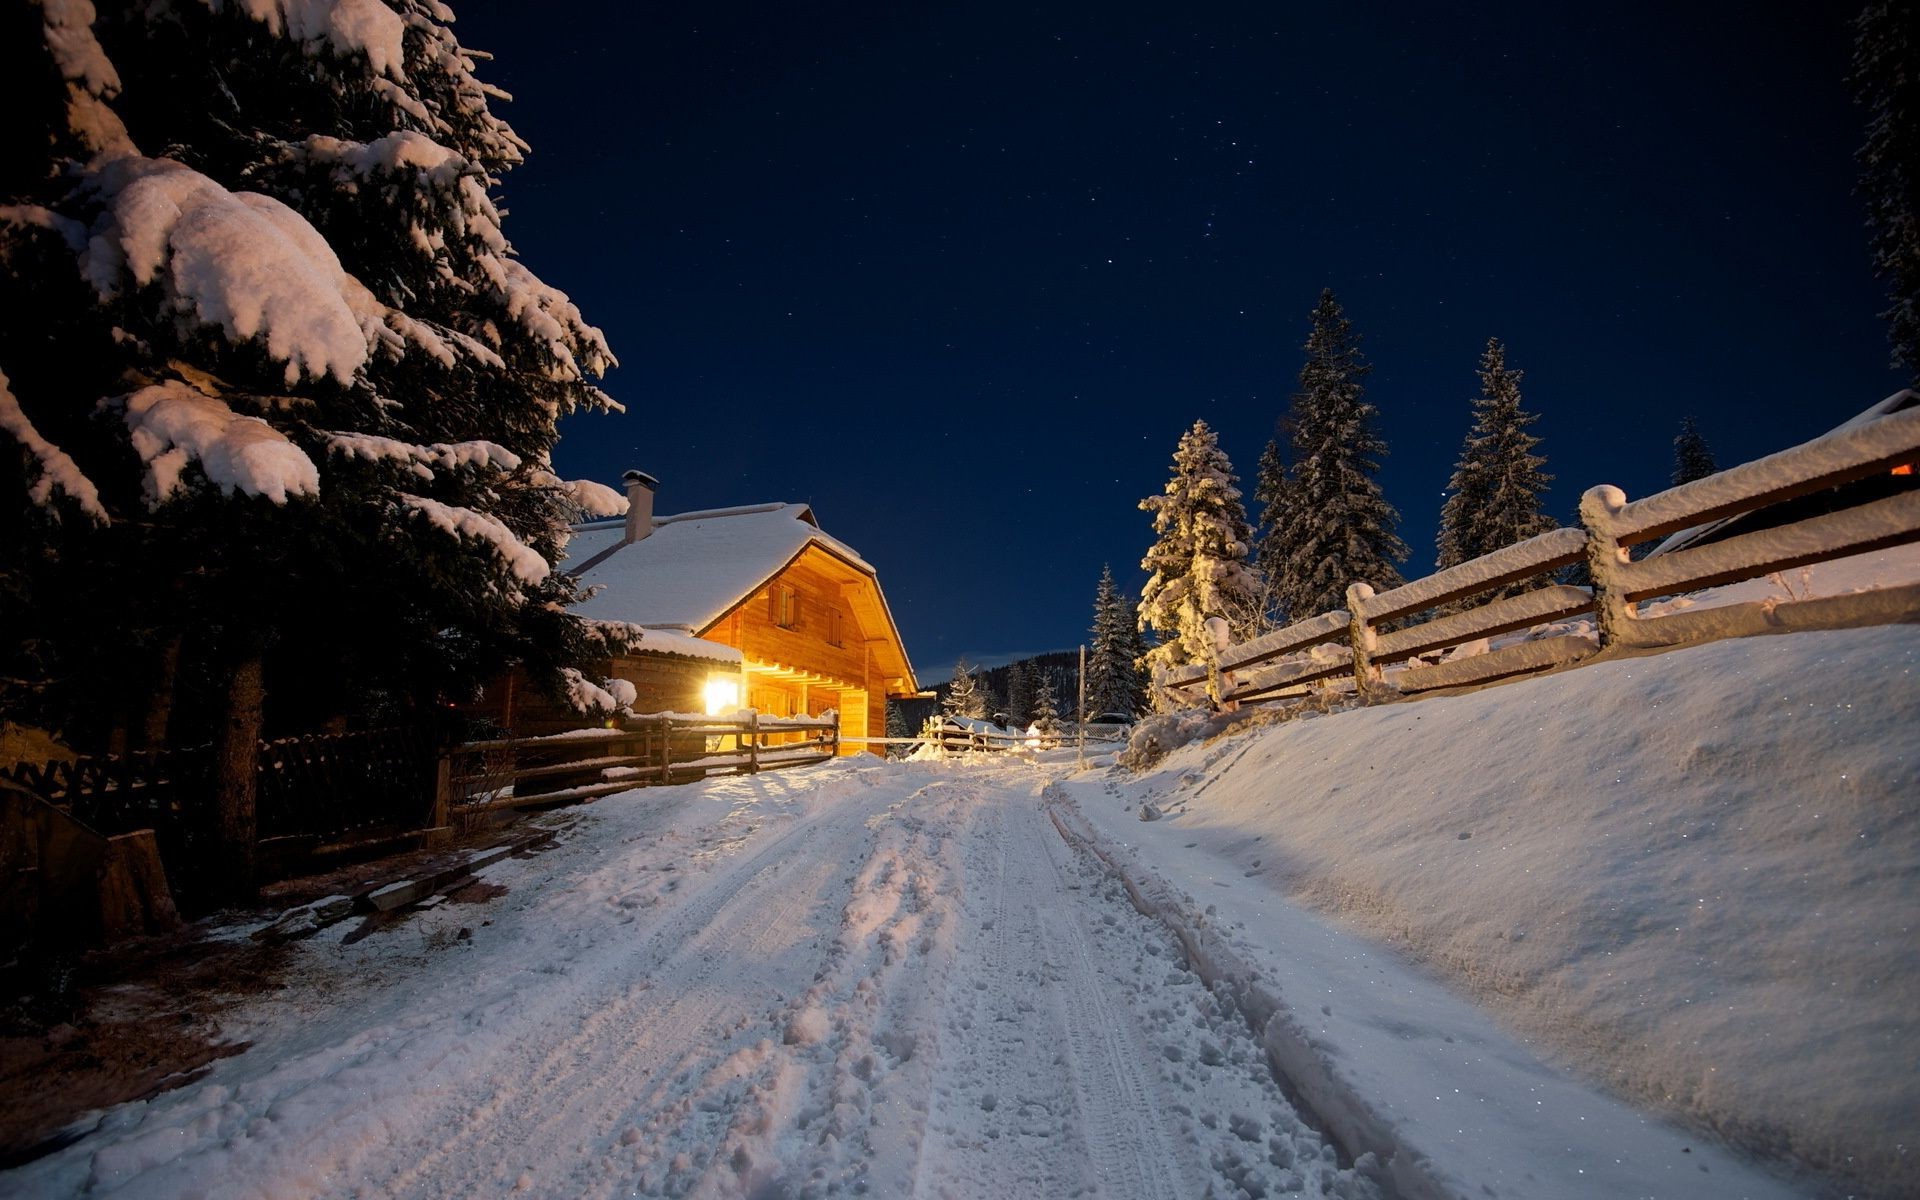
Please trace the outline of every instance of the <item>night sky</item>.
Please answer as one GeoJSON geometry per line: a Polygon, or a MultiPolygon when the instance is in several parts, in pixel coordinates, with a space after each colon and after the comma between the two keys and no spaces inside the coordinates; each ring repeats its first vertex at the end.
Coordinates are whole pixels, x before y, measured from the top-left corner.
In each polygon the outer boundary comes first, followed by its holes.
{"type": "Polygon", "coordinates": [[[1723,466],[1805,440],[1894,391],[1851,159],[1862,127],[1845,82],[1851,5],[1430,5],[1062,6],[525,4],[457,3],[462,41],[497,56],[484,76],[517,96],[499,109],[535,149],[504,185],[508,234],[534,271],[573,297],[625,364],[605,384],[628,414],[569,420],[556,459],[562,474],[612,481],[635,465],[661,477],[660,512],[798,499],[876,565],[924,684],[939,680],[959,653],[989,663],[1081,642],[1102,562],[1136,590],[1151,526],[1135,503],[1163,487],[1175,441],[1198,416],[1215,425],[1250,494],[1255,462],[1296,381],[1309,311],[1323,285],[1337,290],[1375,368],[1368,389],[1392,452],[1380,476],[1413,552],[1406,575],[1429,572],[1441,493],[1467,427],[1477,358],[1489,335],[1506,340],[1556,481],[1549,512],[1567,520],[1583,488],[1610,481],[1635,498],[1665,486],[1678,419],[1694,412],[1723,466]]]}

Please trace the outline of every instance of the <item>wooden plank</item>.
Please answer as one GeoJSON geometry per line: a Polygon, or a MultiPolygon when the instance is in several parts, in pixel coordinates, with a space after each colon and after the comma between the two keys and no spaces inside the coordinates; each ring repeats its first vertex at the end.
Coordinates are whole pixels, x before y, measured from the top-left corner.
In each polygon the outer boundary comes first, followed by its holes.
{"type": "Polygon", "coordinates": [[[1590,611],[1594,602],[1589,589],[1554,584],[1516,597],[1499,600],[1464,612],[1379,636],[1372,661],[1383,664],[1401,661],[1414,655],[1485,637],[1490,637],[1590,611]]]}
{"type": "Polygon", "coordinates": [[[1627,600],[1634,601],[1759,577],[1778,571],[1920,540],[1920,491],[1912,491],[1772,529],[1760,530],[1622,566],[1618,574],[1627,600]]]}
{"type": "Polygon", "coordinates": [[[1586,531],[1576,527],[1555,529],[1366,599],[1361,616],[1375,625],[1406,614],[1437,607],[1547,572],[1580,560],[1586,551],[1586,531]]]}
{"type": "Polygon", "coordinates": [[[1597,644],[1590,637],[1562,636],[1526,642],[1451,662],[1414,668],[1393,674],[1387,681],[1397,690],[1406,693],[1483,683],[1575,662],[1596,652],[1597,644]]]}
{"type": "Polygon", "coordinates": [[[1615,519],[1615,532],[1622,546],[1639,543],[1892,470],[1920,456],[1920,407],[1884,416],[1852,429],[1837,432],[1625,505],[1615,519]]]}

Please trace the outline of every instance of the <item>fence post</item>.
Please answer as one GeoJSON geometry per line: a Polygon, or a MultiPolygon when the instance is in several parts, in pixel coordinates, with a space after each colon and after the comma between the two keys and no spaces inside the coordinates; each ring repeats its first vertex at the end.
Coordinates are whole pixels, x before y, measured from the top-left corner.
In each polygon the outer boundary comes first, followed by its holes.
{"type": "Polygon", "coordinates": [[[671,783],[672,745],[671,733],[672,727],[672,718],[662,717],[658,724],[657,733],[660,749],[660,761],[661,783],[666,784],[671,783]]]}
{"type": "Polygon", "coordinates": [[[758,758],[759,743],[760,741],[757,709],[750,713],[748,724],[749,728],[749,761],[747,773],[756,775],[759,769],[758,758]]]}
{"type": "Polygon", "coordinates": [[[1371,656],[1376,646],[1376,635],[1373,626],[1364,614],[1365,602],[1376,594],[1369,584],[1355,582],[1347,587],[1346,600],[1349,616],[1349,641],[1352,654],[1352,667],[1357,693],[1363,696],[1373,688],[1371,656]]]}
{"type": "Polygon", "coordinates": [[[1587,561],[1594,600],[1600,649],[1634,642],[1630,627],[1634,617],[1625,595],[1619,572],[1630,560],[1617,535],[1617,516],[1626,503],[1624,491],[1612,485],[1599,485],[1584,492],[1579,504],[1579,517],[1586,536],[1587,561]]]}
{"type": "Polygon", "coordinates": [[[437,752],[433,801],[429,824],[432,829],[446,828],[450,823],[451,797],[452,749],[445,749],[437,752]]]}

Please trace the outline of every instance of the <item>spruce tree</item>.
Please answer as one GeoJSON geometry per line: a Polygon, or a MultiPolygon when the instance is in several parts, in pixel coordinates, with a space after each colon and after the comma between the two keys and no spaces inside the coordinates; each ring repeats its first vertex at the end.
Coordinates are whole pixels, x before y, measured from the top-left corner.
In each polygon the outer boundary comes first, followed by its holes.
{"type": "Polygon", "coordinates": [[[1683,418],[1679,433],[1674,440],[1674,466],[1672,474],[1672,485],[1677,486],[1718,473],[1719,469],[1714,456],[1704,437],[1699,431],[1695,417],[1690,415],[1683,418]]]}
{"type": "Polygon", "coordinates": [[[39,28],[9,29],[0,96],[35,133],[9,139],[0,183],[0,306],[0,427],[19,451],[0,467],[0,486],[20,494],[30,565],[0,603],[38,614],[77,716],[114,681],[93,675],[85,638],[153,661],[139,676],[212,680],[196,735],[216,742],[219,832],[234,892],[248,890],[254,748],[269,721],[294,730],[328,719],[419,717],[515,661],[557,687],[567,667],[609,647],[600,633],[566,614],[573,586],[552,569],[575,510],[611,515],[625,506],[608,488],[563,483],[548,467],[561,415],[618,407],[590,381],[616,364],[600,332],[513,256],[492,191],[528,148],[489,108],[490,90],[436,0],[318,7],[295,23],[279,7],[158,0],[93,13],[90,5],[30,6],[39,28]],[[93,623],[59,611],[54,592],[83,563],[94,594],[139,598],[93,623]]]}
{"type": "MultiPolygon", "coordinates": [[[[1438,566],[1443,569],[1479,557],[1556,527],[1556,523],[1542,512],[1541,500],[1552,477],[1540,471],[1546,459],[1532,452],[1540,440],[1525,431],[1539,417],[1522,409],[1520,387],[1523,372],[1506,365],[1504,345],[1490,338],[1479,367],[1480,393],[1472,402],[1474,420],[1449,483],[1438,540],[1438,566]]],[[[1516,595],[1540,585],[1540,578],[1508,584],[1493,596],[1516,595]]]]}
{"type": "Polygon", "coordinates": [[[1172,475],[1162,495],[1142,499],[1139,507],[1152,513],[1157,540],[1140,565],[1151,573],[1139,604],[1139,626],[1159,631],[1163,642],[1145,656],[1150,663],[1171,666],[1205,659],[1214,644],[1204,625],[1208,617],[1221,616],[1231,623],[1236,637],[1246,638],[1256,626],[1261,584],[1249,562],[1251,534],[1232,466],[1205,420],[1200,420],[1182,437],[1174,454],[1172,475]]]}
{"type": "Polygon", "coordinates": [[[1061,724],[1054,697],[1054,691],[1051,682],[1043,682],[1037,691],[1031,728],[1043,737],[1049,739],[1056,738],[1061,731],[1061,724]]]}
{"type": "Polygon", "coordinates": [[[1008,669],[1007,684],[1008,692],[1006,709],[1010,727],[1025,728],[1031,717],[1034,704],[1034,681],[1032,671],[1028,663],[1023,660],[1012,663],[1008,669]]]}
{"type": "Polygon", "coordinates": [[[1122,713],[1137,716],[1146,710],[1147,684],[1136,661],[1144,654],[1131,606],[1117,588],[1109,566],[1104,565],[1096,593],[1087,662],[1087,700],[1091,713],[1122,713]]]}
{"type": "Polygon", "coordinates": [[[1387,447],[1375,428],[1376,408],[1365,400],[1364,380],[1371,370],[1331,289],[1324,290],[1312,315],[1306,357],[1287,422],[1292,435],[1292,468],[1280,525],[1267,535],[1278,540],[1271,560],[1283,565],[1283,574],[1273,587],[1277,606],[1294,622],[1345,606],[1347,585],[1362,581],[1381,591],[1403,582],[1394,564],[1404,559],[1408,549],[1395,533],[1398,516],[1373,478],[1387,447]]]}
{"type": "Polygon", "coordinates": [[[1870,0],[1857,20],[1852,76],[1856,99],[1867,110],[1867,136],[1856,156],[1860,166],[1859,190],[1866,201],[1876,273],[1887,283],[1889,306],[1885,312],[1893,366],[1905,369],[1913,386],[1920,386],[1920,4],[1913,0],[1870,0]]]}
{"type": "Polygon", "coordinates": [[[1262,507],[1259,520],[1261,532],[1254,559],[1263,587],[1260,605],[1261,632],[1282,626],[1292,618],[1278,606],[1277,583],[1287,575],[1286,548],[1283,537],[1275,534],[1287,526],[1287,504],[1291,493],[1281,429],[1277,429],[1275,436],[1268,441],[1259,462],[1254,496],[1262,507]]]}
{"type": "Polygon", "coordinates": [[[942,701],[942,711],[951,716],[973,719],[983,716],[982,708],[983,702],[976,680],[964,658],[956,662],[946,695],[942,701]]]}

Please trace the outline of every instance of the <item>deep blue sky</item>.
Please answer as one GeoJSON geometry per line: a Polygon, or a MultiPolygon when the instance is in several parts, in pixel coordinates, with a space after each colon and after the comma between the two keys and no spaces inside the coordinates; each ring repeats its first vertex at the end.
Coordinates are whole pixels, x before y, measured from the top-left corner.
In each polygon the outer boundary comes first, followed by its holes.
{"type": "Polygon", "coordinates": [[[962,654],[990,661],[1081,641],[1102,562],[1136,589],[1151,528],[1135,503],[1164,484],[1174,443],[1197,416],[1213,423],[1246,482],[1295,381],[1309,311],[1322,285],[1335,287],[1375,367],[1369,390],[1393,453],[1380,476],[1414,551],[1409,578],[1429,571],[1440,495],[1467,424],[1477,358],[1489,335],[1506,340],[1557,481],[1550,511],[1564,519],[1585,487],[1611,481],[1637,497],[1664,486],[1678,418],[1695,412],[1724,466],[1814,436],[1894,390],[1850,158],[1861,128],[1845,84],[1850,6],[1653,5],[1129,6],[602,4],[555,7],[499,0],[458,6],[462,41],[497,56],[485,76],[517,96],[500,108],[535,150],[505,184],[509,235],[533,270],[574,297],[625,364],[606,383],[628,414],[569,420],[556,458],[562,473],[611,481],[632,465],[660,476],[662,512],[779,499],[812,501],[823,525],[876,564],[924,683],[962,654]]]}

